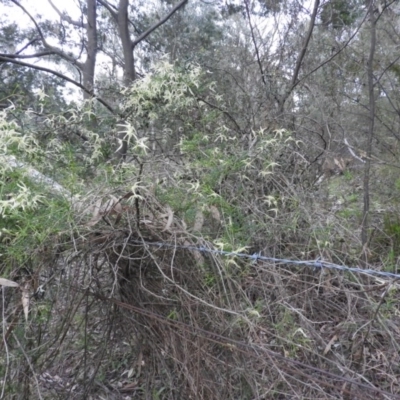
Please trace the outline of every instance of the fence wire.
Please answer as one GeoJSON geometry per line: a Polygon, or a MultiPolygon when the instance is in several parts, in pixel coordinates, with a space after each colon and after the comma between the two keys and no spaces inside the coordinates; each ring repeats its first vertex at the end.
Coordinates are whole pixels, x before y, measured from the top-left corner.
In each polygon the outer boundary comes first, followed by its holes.
{"type": "Polygon", "coordinates": [[[249,254],[208,248],[203,246],[189,246],[160,242],[152,242],[133,240],[132,242],[140,244],[145,244],[150,246],[176,248],[213,254],[230,257],[234,257],[243,258],[251,260],[255,263],[258,261],[263,261],[289,265],[306,266],[312,267],[316,269],[331,269],[354,273],[393,279],[400,279],[400,274],[391,272],[382,271],[371,269],[365,269],[357,267],[350,267],[343,265],[336,264],[324,261],[320,259],[312,260],[296,260],[262,256],[260,253],[249,254]]]}

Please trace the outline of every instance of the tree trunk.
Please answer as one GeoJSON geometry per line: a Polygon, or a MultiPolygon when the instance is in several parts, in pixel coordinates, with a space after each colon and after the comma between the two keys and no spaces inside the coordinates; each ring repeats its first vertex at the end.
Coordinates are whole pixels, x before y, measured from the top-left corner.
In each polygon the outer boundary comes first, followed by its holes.
{"type": "MultiPolygon", "coordinates": [[[[82,66],[83,82],[84,87],[93,93],[94,84],[95,68],[97,52],[98,48],[97,41],[97,31],[96,8],[96,0],[87,0],[87,22],[86,26],[87,38],[87,57],[85,62],[82,66]]],[[[91,97],[90,93],[84,91],[84,98],[87,99],[91,97]]]]}
{"type": "MultiPolygon", "coordinates": [[[[129,0],[120,0],[117,13],[110,11],[116,20],[123,50],[124,62],[124,85],[129,86],[136,78],[134,52],[134,47],[138,44],[160,26],[166,22],[174,13],[185,5],[188,0],[183,0],[173,7],[169,13],[153,25],[134,40],[131,39],[129,31],[129,16],[128,12],[129,0]]],[[[120,145],[117,152],[118,161],[125,161],[127,153],[128,143],[126,139],[126,133],[124,127],[120,127],[118,135],[120,141],[120,145]]],[[[122,120],[119,124],[123,124],[122,120]]]]}
{"type": "Polygon", "coordinates": [[[124,60],[124,81],[125,85],[131,84],[136,78],[133,50],[133,44],[129,32],[129,27],[128,10],[129,0],[120,0],[117,17],[118,28],[122,46],[123,50],[124,60]]]}
{"type": "Polygon", "coordinates": [[[373,67],[376,44],[376,24],[377,20],[374,14],[374,0],[370,0],[369,5],[370,29],[370,50],[367,68],[368,82],[369,108],[369,118],[368,135],[366,147],[366,159],[364,171],[364,178],[363,183],[364,197],[363,218],[362,223],[361,238],[363,249],[363,254],[364,262],[367,263],[368,259],[368,252],[367,248],[368,242],[369,217],[370,205],[370,171],[371,163],[372,143],[374,135],[374,129],[376,101],[374,91],[374,84],[373,67]]]}

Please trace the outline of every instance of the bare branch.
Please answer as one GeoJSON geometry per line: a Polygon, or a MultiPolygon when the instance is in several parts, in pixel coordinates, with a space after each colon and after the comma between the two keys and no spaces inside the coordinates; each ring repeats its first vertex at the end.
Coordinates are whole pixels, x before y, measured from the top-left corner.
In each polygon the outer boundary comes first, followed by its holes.
{"type": "Polygon", "coordinates": [[[16,0],[11,0],[11,1],[23,10],[28,16],[31,20],[35,26],[40,36],[42,42],[45,47],[49,50],[53,51],[53,53],[70,62],[74,64],[79,66],[79,64],[76,59],[70,56],[59,49],[52,46],[47,42],[45,38],[41,29],[36,21],[30,13],[16,0]]]}
{"type": "Polygon", "coordinates": [[[374,15],[374,0],[369,0],[368,13],[370,21],[370,51],[367,66],[368,87],[369,107],[369,115],[368,134],[366,146],[366,161],[364,169],[363,189],[364,195],[363,201],[364,205],[363,210],[363,217],[361,229],[361,239],[363,247],[363,255],[364,261],[367,265],[368,259],[367,251],[368,241],[369,220],[370,206],[370,172],[371,166],[372,144],[374,136],[375,115],[376,105],[375,91],[374,72],[374,60],[376,48],[376,31],[377,19],[374,15]]]}
{"type": "Polygon", "coordinates": [[[356,30],[355,31],[343,46],[339,48],[339,50],[312,70],[295,83],[293,89],[301,82],[305,80],[315,72],[327,64],[339,55],[350,43],[358,33],[365,21],[368,15],[368,13],[366,13],[363,19],[356,30]]]}
{"type": "Polygon", "coordinates": [[[218,110],[225,115],[233,122],[236,127],[238,131],[238,132],[243,133],[239,125],[232,115],[228,112],[222,109],[218,106],[211,103],[204,99],[205,98],[198,97],[197,100],[202,102],[206,104],[212,108],[218,110]]]}
{"type": "Polygon", "coordinates": [[[111,5],[107,2],[103,0],[97,0],[98,2],[99,3],[108,10],[112,17],[117,21],[117,11],[112,8],[113,6],[111,5]]]}
{"type": "Polygon", "coordinates": [[[188,2],[188,0],[183,0],[175,6],[170,12],[155,24],[144,32],[137,38],[131,43],[132,49],[139,43],[152,33],[155,30],[160,26],[166,22],[171,16],[188,2]]]}
{"type": "Polygon", "coordinates": [[[96,99],[113,114],[117,114],[115,110],[104,100],[94,94],[92,90],[87,89],[86,87],[65,75],[51,69],[32,64],[27,63],[14,59],[6,57],[0,55],[0,61],[13,63],[19,65],[38,70],[49,73],[58,77],[72,84],[81,89],[92,96],[96,99]]]}
{"type": "Polygon", "coordinates": [[[259,50],[256,41],[254,33],[254,29],[252,24],[250,12],[248,2],[248,0],[245,1],[245,6],[247,15],[249,22],[251,34],[252,39],[256,54],[257,61],[260,71],[263,82],[265,86],[266,84],[263,67],[261,61],[259,53],[259,50]]]}
{"type": "Polygon", "coordinates": [[[23,10],[28,16],[34,24],[39,34],[44,45],[47,47],[49,46],[38,24],[31,14],[27,11],[25,7],[16,0],[11,0],[11,1],[23,10]]]}
{"type": "Polygon", "coordinates": [[[17,50],[15,54],[19,54],[20,53],[33,44],[40,39],[36,38],[31,40],[28,43],[19,50],[18,51],[17,50]]]}
{"type": "Polygon", "coordinates": [[[358,156],[357,156],[352,147],[349,143],[346,137],[344,140],[344,142],[349,151],[352,156],[363,163],[367,162],[361,158],[358,156]]]}
{"type": "Polygon", "coordinates": [[[60,17],[63,20],[69,23],[70,24],[80,28],[86,28],[86,24],[81,21],[74,21],[70,16],[66,14],[61,12],[55,5],[52,0],[48,0],[51,6],[56,12],[60,17]]]}
{"type": "Polygon", "coordinates": [[[311,17],[310,24],[306,39],[304,43],[303,47],[300,53],[299,53],[295,68],[295,70],[292,77],[291,85],[289,93],[286,93],[288,97],[290,93],[293,90],[296,85],[301,66],[307,50],[309,42],[311,38],[314,27],[319,5],[320,4],[320,0],[315,0],[313,12],[311,17]]]}
{"type": "Polygon", "coordinates": [[[35,58],[50,55],[55,55],[56,53],[52,51],[48,50],[49,51],[43,51],[38,53],[27,55],[12,54],[0,53],[0,56],[9,58],[14,59],[20,59],[35,58]]]}

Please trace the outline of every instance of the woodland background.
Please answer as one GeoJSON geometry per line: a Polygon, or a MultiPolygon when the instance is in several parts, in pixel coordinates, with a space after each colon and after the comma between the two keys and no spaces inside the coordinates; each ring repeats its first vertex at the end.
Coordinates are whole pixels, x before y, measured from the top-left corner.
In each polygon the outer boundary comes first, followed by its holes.
{"type": "Polygon", "coordinates": [[[388,0],[185,0],[181,1],[75,0],[66,7],[49,0],[37,10],[28,1],[0,0],[0,269],[2,329],[0,372],[1,399],[400,399],[400,310],[398,281],[391,276],[364,274],[285,262],[315,260],[397,275],[400,259],[400,3],[388,0]],[[284,261],[241,257],[232,253],[259,255],[284,261]]]}

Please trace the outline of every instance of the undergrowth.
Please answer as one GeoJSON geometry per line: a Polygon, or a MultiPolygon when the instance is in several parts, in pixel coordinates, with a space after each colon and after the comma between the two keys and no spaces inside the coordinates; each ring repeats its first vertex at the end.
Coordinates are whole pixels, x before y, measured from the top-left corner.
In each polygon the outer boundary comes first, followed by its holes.
{"type": "MultiPolygon", "coordinates": [[[[383,279],[331,270],[223,256],[214,251],[220,250],[302,260],[321,258],[325,261],[357,265],[360,256],[358,195],[347,190],[357,177],[355,172],[338,178],[329,188],[302,186],[303,144],[288,130],[255,129],[242,133],[226,115],[223,102],[197,68],[181,72],[164,63],[149,77],[127,90],[126,112],[130,115],[124,125],[130,146],[128,162],[116,164],[110,157],[114,149],[98,131],[101,119],[90,101],[62,118],[48,114],[43,122],[47,130],[20,128],[5,112],[1,113],[1,163],[0,242],[1,277],[12,287],[3,288],[1,374],[2,394],[8,398],[217,399],[347,398],[386,399],[399,397],[399,322],[398,283],[383,279]],[[167,131],[160,142],[166,151],[156,151],[140,132],[147,118],[154,126],[168,118],[179,122],[180,139],[167,131]],[[60,137],[66,125],[79,125],[86,139],[83,147],[75,138],[66,143],[60,137]],[[19,164],[9,165],[17,156],[19,164]],[[171,161],[171,152],[180,162],[171,161]],[[162,106],[153,101],[163,98],[162,106]],[[52,179],[43,181],[41,173],[52,179]]],[[[397,270],[399,219],[388,213],[384,219],[376,219],[376,234],[371,244],[371,268],[397,270]]]]}

